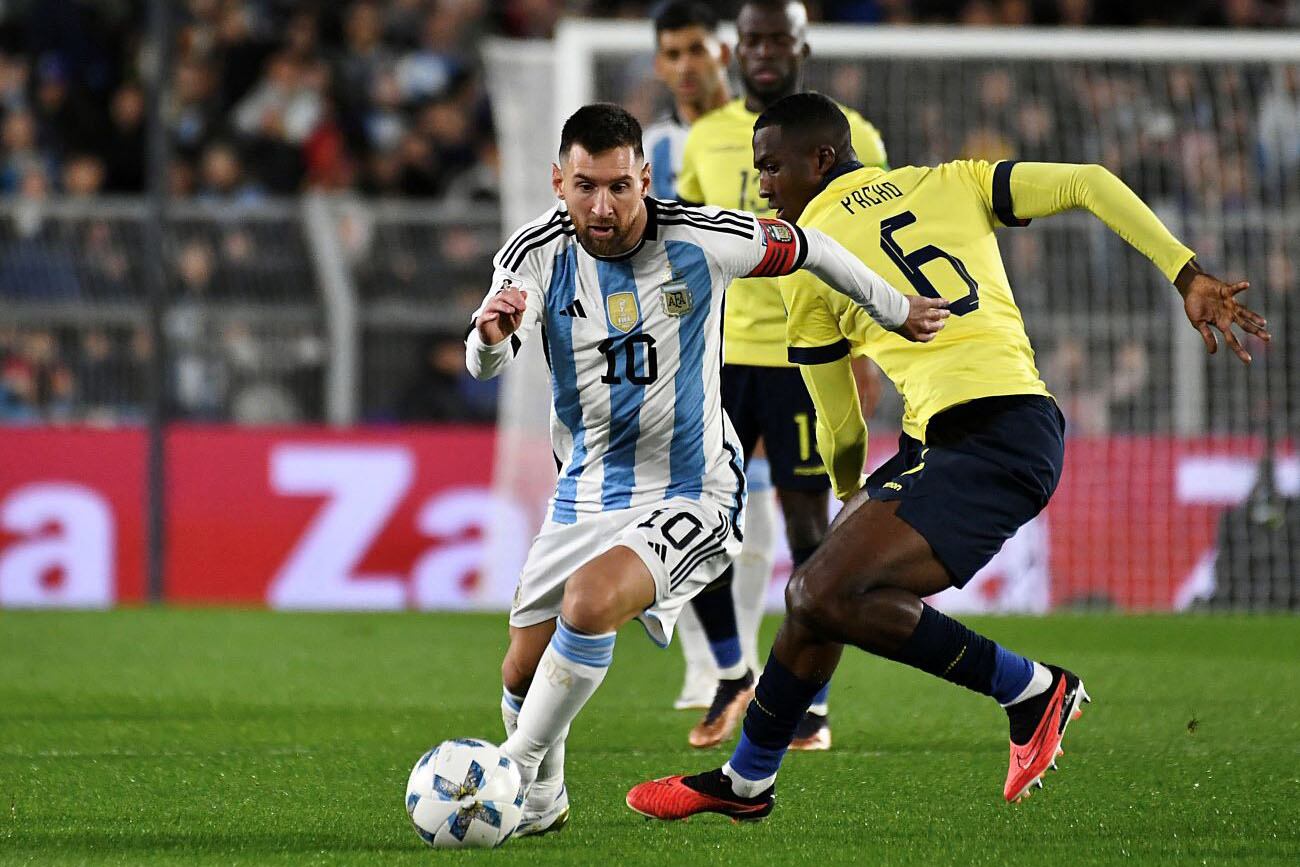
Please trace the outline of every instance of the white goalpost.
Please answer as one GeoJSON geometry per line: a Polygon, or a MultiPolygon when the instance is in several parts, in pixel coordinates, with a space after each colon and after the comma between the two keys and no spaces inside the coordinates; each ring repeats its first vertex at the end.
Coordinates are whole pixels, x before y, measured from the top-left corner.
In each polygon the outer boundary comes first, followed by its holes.
{"type": "MultiPolygon", "coordinates": [[[[1276,341],[1248,371],[1222,355],[1210,358],[1183,316],[1179,299],[1149,264],[1088,215],[1067,214],[998,236],[1043,376],[1065,411],[1072,435],[1066,477],[1052,507],[999,555],[985,576],[951,605],[992,610],[1037,610],[1072,605],[1115,605],[1136,609],[1184,607],[1209,601],[1241,608],[1299,604],[1300,532],[1251,519],[1242,503],[1265,499],[1287,515],[1285,499],[1300,493],[1300,472],[1291,440],[1300,426],[1300,364],[1284,329],[1300,317],[1300,42],[1292,33],[908,27],[812,26],[804,84],[859,110],[881,130],[893,165],[934,163],[959,158],[1101,162],[1133,186],[1212,271],[1252,279],[1251,301],[1269,317],[1276,341]],[[1252,554],[1264,539],[1269,556],[1252,554]]],[[[563,119],[580,105],[599,99],[623,103],[648,122],[667,102],[652,76],[653,31],[649,22],[569,20],[562,22],[552,43],[493,41],[484,54],[501,147],[504,227],[507,231],[550,207],[549,166],[563,119]]],[[[490,535],[492,585],[513,584],[518,548],[508,538],[535,533],[555,478],[548,437],[549,388],[545,363],[535,345],[508,373],[501,401],[495,492],[528,520],[499,522],[490,535]]],[[[893,397],[872,418],[872,465],[890,453],[900,405],[893,397]]]]}

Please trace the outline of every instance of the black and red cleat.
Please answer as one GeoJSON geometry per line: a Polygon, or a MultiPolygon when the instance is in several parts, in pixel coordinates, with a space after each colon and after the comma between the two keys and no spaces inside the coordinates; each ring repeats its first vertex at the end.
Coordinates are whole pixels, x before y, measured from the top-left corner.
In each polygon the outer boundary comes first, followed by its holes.
{"type": "Polygon", "coordinates": [[[1004,798],[1008,801],[1018,801],[1028,796],[1033,786],[1042,787],[1042,777],[1049,768],[1055,769],[1057,757],[1063,754],[1061,743],[1069,722],[1081,716],[1083,704],[1091,701],[1080,679],[1073,673],[1055,666],[1047,665],[1053,676],[1052,683],[1044,693],[1006,708],[1011,729],[1009,769],[1004,786],[1004,798]]]}
{"type": "Polygon", "coordinates": [[[646,817],[667,821],[683,820],[700,813],[717,813],[731,818],[735,821],[751,821],[764,818],[772,812],[775,800],[775,787],[771,786],[757,797],[743,798],[733,792],[730,781],[719,768],[692,776],[670,776],[638,784],[627,793],[626,803],[632,810],[646,817]]]}

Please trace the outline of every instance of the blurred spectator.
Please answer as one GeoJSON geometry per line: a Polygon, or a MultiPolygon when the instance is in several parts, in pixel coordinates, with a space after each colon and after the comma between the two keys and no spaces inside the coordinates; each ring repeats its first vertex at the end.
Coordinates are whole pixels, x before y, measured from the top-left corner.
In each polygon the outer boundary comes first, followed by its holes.
{"type": "Polygon", "coordinates": [[[198,194],[200,200],[218,204],[240,205],[253,204],[264,197],[260,186],[246,178],[242,162],[234,146],[226,142],[216,142],[208,146],[202,156],[198,194]]]}
{"type": "Polygon", "coordinates": [[[105,190],[109,192],[126,194],[143,192],[146,186],[145,171],[146,140],[145,135],[145,97],[141,86],[133,82],[123,85],[114,93],[110,107],[108,133],[102,147],[106,168],[105,190]]]}
{"type": "Polygon", "coordinates": [[[100,194],[103,190],[106,173],[104,163],[99,156],[89,153],[79,153],[69,157],[64,163],[62,177],[62,193],[75,198],[89,198],[100,194]]]}
{"type": "Polygon", "coordinates": [[[56,156],[61,156],[69,151],[85,148],[93,142],[99,133],[100,117],[87,100],[88,94],[80,87],[74,89],[70,84],[64,64],[57,54],[48,53],[39,58],[35,72],[35,85],[31,107],[38,126],[38,136],[42,147],[56,156]]]}
{"type": "Polygon", "coordinates": [[[419,359],[420,365],[415,378],[407,387],[399,399],[396,414],[399,420],[407,422],[438,422],[483,420],[491,416],[471,397],[475,389],[468,383],[472,380],[465,368],[463,341],[456,335],[433,335],[421,344],[419,359]]]}
{"type": "Polygon", "coordinates": [[[44,171],[50,160],[37,149],[36,123],[32,114],[23,108],[16,108],[7,114],[0,129],[0,143],[3,147],[3,161],[0,165],[0,192],[14,193],[19,191],[24,176],[32,169],[44,171]]]}
{"type": "Polygon", "coordinates": [[[325,92],[329,82],[329,73],[324,63],[317,61],[301,62],[288,52],[282,52],[269,59],[264,78],[234,107],[233,120],[235,127],[248,143],[253,163],[258,166],[259,177],[272,193],[289,193],[297,190],[304,174],[302,154],[304,144],[321,123],[325,113],[325,92]]]}

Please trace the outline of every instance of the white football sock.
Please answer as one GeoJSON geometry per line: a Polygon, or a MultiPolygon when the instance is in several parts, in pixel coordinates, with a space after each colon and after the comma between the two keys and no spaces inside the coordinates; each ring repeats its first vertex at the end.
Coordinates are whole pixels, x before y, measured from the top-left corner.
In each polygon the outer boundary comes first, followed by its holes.
{"type": "Polygon", "coordinates": [[[707,694],[706,703],[712,696],[712,692],[718,676],[707,638],[692,607],[688,604],[683,608],[676,625],[675,634],[681,647],[686,664],[686,669],[682,691],[684,695],[693,691],[697,684],[704,683],[707,694]]]}
{"type": "Polygon", "coordinates": [[[540,766],[549,749],[564,737],[570,724],[603,680],[612,660],[615,633],[588,635],[572,630],[560,618],[555,632],[543,655],[527,695],[518,714],[516,730],[501,748],[518,763],[525,783],[531,786],[537,778],[540,766]]]}
{"type": "MultiPolygon", "coordinates": [[[[565,747],[568,731],[567,726],[560,738],[547,751],[538,768],[537,778],[529,792],[528,799],[525,809],[544,809],[549,806],[558,793],[564,782],[565,747]]],[[[524,700],[503,687],[503,697],[501,705],[502,717],[507,737],[514,734],[518,725],[519,710],[524,700]]]]}
{"type": "Polygon", "coordinates": [[[760,780],[749,780],[743,777],[731,767],[728,761],[722,768],[722,772],[731,782],[732,791],[739,797],[752,798],[761,794],[774,784],[777,775],[773,774],[760,780]]]}
{"type": "MultiPolygon", "coordinates": [[[[734,564],[733,579],[733,592],[742,657],[747,668],[757,673],[762,669],[757,645],[760,627],[773,567],[774,517],[776,508],[775,493],[770,487],[754,490],[747,501],[743,546],[734,564]]],[[[751,476],[754,475],[752,465],[761,459],[751,459],[751,476]]]]}
{"type": "Polygon", "coordinates": [[[1044,665],[1036,661],[1033,663],[1034,669],[1030,681],[1016,698],[1001,706],[1008,707],[1043,693],[1050,687],[1053,679],[1051,671],[1044,665]]]}

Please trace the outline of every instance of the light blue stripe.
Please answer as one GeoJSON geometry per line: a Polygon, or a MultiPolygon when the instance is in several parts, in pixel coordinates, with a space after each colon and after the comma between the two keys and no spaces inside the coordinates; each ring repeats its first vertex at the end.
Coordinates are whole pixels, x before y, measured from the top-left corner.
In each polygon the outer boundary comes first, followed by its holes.
{"type": "Polygon", "coordinates": [[[611,664],[616,635],[612,633],[598,636],[582,634],[571,630],[562,619],[557,619],[557,627],[550,644],[561,656],[577,664],[595,667],[606,667],[611,664]]]}
{"type": "Polygon", "coordinates": [[[577,382],[572,333],[574,318],[559,313],[574,300],[576,289],[576,247],[570,247],[557,257],[546,299],[547,311],[546,320],[552,372],[553,396],[556,414],[572,435],[573,444],[566,471],[557,484],[552,520],[561,524],[576,523],[577,484],[582,473],[587,453],[585,442],[586,434],[577,382]]]}
{"type": "Polygon", "coordinates": [[[630,261],[613,262],[597,260],[597,271],[609,336],[613,342],[609,351],[613,356],[617,382],[610,384],[610,418],[609,441],[605,456],[602,489],[602,510],[628,508],[636,482],[636,451],[639,434],[640,411],[644,400],[645,386],[633,383],[629,376],[628,360],[635,361],[637,374],[647,373],[647,348],[638,342],[630,356],[625,346],[627,340],[642,331],[642,316],[626,334],[609,322],[608,301],[612,295],[623,292],[638,293],[630,261]]]}
{"type": "Polygon", "coordinates": [[[523,699],[515,695],[503,687],[503,700],[513,711],[517,712],[521,709],[523,699]]]}
{"type": "Polygon", "coordinates": [[[770,471],[770,464],[767,458],[763,456],[751,456],[746,467],[746,479],[749,492],[757,493],[771,489],[772,485],[770,471]]]}
{"type": "Polygon", "coordinates": [[[706,466],[704,448],[704,401],[703,368],[707,335],[706,330],[711,304],[712,281],[707,261],[698,245],[680,241],[667,241],[665,248],[675,279],[684,280],[691,295],[692,310],[679,318],[679,367],[674,379],[675,399],[673,434],[670,449],[670,482],[666,496],[698,499],[702,493],[706,466]]]}
{"type": "Polygon", "coordinates": [[[672,156],[672,139],[670,135],[664,135],[653,145],[650,158],[652,182],[652,195],[659,198],[671,199],[675,197],[675,174],[672,156]]]}

